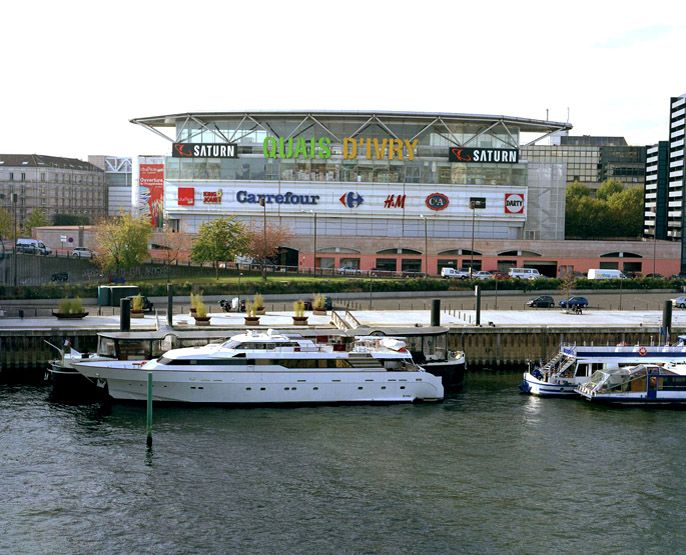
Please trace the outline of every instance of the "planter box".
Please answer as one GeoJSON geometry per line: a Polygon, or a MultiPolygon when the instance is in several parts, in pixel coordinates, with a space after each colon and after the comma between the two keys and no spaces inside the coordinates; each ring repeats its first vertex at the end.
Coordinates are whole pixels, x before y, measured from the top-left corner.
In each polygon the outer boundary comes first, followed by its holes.
{"type": "Polygon", "coordinates": [[[195,324],[199,326],[209,326],[211,317],[200,318],[200,317],[195,316],[195,324]]]}
{"type": "Polygon", "coordinates": [[[135,311],[131,310],[130,313],[130,317],[133,318],[143,318],[144,316],[144,312],[142,311],[135,311]]]}
{"type": "Polygon", "coordinates": [[[83,311],[85,312],[75,313],[61,313],[56,311],[52,311],[53,316],[57,317],[59,319],[79,319],[84,317],[88,315],[90,313],[83,311]]]}
{"type": "Polygon", "coordinates": [[[313,312],[314,315],[327,315],[327,311],[323,309],[314,309],[313,312]]]}
{"type": "Polygon", "coordinates": [[[292,317],[293,321],[293,325],[307,325],[308,323],[308,317],[306,316],[300,317],[294,316],[292,317]]]}
{"type": "Polygon", "coordinates": [[[255,308],[254,310],[256,315],[263,315],[267,312],[266,311],[265,307],[261,307],[259,308],[255,308]]]}
{"type": "Polygon", "coordinates": [[[259,325],[259,318],[244,317],[244,322],[246,326],[255,326],[259,325]]]}

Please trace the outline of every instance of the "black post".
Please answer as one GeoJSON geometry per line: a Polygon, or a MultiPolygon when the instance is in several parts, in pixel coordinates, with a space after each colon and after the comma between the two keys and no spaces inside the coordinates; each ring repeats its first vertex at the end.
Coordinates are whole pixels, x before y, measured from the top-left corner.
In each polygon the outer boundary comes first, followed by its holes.
{"type": "Polygon", "coordinates": [[[167,295],[168,293],[167,301],[167,322],[170,327],[174,326],[173,325],[173,287],[171,284],[167,284],[167,295]]]}
{"type": "Polygon", "coordinates": [[[122,298],[120,301],[120,331],[130,331],[130,311],[131,303],[130,299],[122,298]]]}
{"type": "Polygon", "coordinates": [[[667,300],[664,302],[662,324],[662,329],[664,333],[664,341],[666,345],[669,341],[672,324],[672,304],[671,300],[667,300]]]}
{"type": "Polygon", "coordinates": [[[476,325],[480,327],[481,307],[481,295],[480,286],[476,284],[475,288],[476,304],[476,325]]]}
{"type": "Polygon", "coordinates": [[[432,299],[431,314],[431,326],[440,326],[440,307],[441,303],[440,299],[432,299]]]}

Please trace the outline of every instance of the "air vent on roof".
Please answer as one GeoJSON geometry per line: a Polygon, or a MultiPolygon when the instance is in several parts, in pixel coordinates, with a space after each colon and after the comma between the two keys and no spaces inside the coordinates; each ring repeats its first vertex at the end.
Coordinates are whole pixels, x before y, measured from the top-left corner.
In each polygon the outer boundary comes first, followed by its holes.
{"type": "Polygon", "coordinates": [[[28,165],[29,162],[28,161],[24,161],[23,160],[22,165],[28,165]]]}

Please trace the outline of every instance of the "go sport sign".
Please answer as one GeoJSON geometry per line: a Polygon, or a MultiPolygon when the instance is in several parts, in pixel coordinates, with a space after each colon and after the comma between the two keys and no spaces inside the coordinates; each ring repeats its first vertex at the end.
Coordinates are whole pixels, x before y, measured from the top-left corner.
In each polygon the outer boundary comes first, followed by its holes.
{"type": "Polygon", "coordinates": [[[514,164],[518,163],[518,149],[507,149],[475,148],[451,147],[449,150],[449,162],[458,163],[491,163],[514,164]]]}

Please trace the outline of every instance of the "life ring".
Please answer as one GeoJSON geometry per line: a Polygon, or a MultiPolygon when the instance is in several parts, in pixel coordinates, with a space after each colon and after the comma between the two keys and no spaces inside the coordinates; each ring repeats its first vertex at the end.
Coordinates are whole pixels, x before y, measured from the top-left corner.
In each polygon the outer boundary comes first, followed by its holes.
{"type": "Polygon", "coordinates": [[[647,353],[647,349],[643,346],[641,346],[638,351],[639,355],[641,356],[645,356],[647,353]]]}

